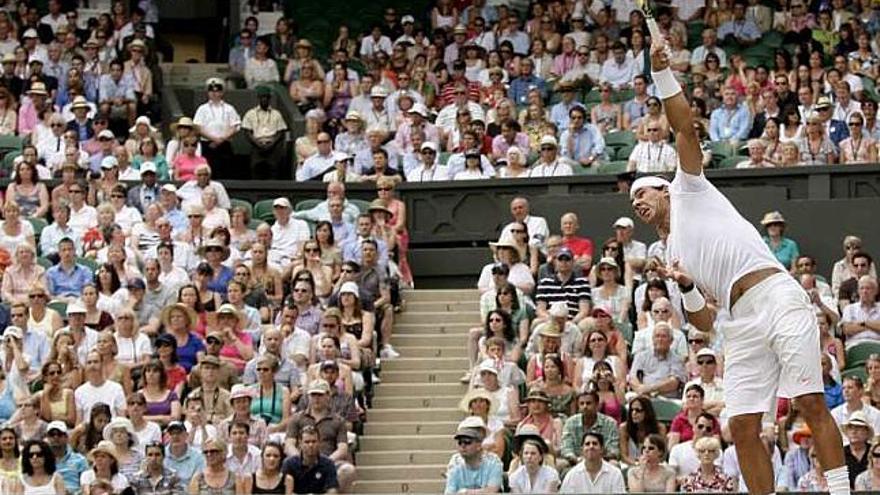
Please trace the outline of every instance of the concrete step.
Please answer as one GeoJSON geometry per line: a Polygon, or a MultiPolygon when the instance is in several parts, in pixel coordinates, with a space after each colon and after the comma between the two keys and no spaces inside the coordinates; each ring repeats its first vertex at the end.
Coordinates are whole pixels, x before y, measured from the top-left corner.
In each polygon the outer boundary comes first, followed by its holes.
{"type": "MultiPolygon", "coordinates": [[[[438,435],[449,434],[457,428],[458,422],[454,421],[429,421],[425,422],[392,422],[388,423],[378,422],[372,422],[366,423],[364,432],[366,436],[375,435],[438,435]]],[[[360,461],[360,455],[358,460],[360,461]]]]}
{"type": "Polygon", "coordinates": [[[403,296],[407,303],[424,302],[465,302],[478,301],[480,296],[479,291],[475,289],[454,289],[452,290],[438,289],[432,290],[424,290],[404,291],[403,296]]]}
{"type": "Polygon", "coordinates": [[[467,334],[471,328],[481,326],[478,322],[479,316],[475,312],[475,317],[471,323],[450,323],[442,321],[427,323],[405,323],[407,324],[394,323],[394,335],[427,334],[467,334]]]}
{"type": "Polygon", "coordinates": [[[395,316],[395,323],[405,324],[410,323],[430,323],[443,322],[444,324],[451,323],[471,323],[478,319],[478,312],[474,311],[447,311],[425,312],[411,312],[407,311],[401,314],[395,316]]]}
{"type": "MultiPolygon", "coordinates": [[[[372,409],[368,411],[368,422],[396,422],[400,421],[405,422],[434,421],[461,421],[466,414],[456,408],[426,408],[414,409],[407,408],[403,409],[372,409]]],[[[408,448],[416,449],[420,446],[412,446],[408,448]]],[[[362,450],[372,450],[364,448],[362,450]]],[[[387,450],[395,450],[393,449],[384,449],[387,450]]]]}
{"type": "Polygon", "coordinates": [[[463,311],[479,313],[479,298],[472,301],[458,301],[454,302],[434,301],[425,301],[407,302],[406,309],[406,314],[414,314],[424,312],[449,311],[463,311]]]}
{"type": "MultiPolygon", "coordinates": [[[[412,450],[408,449],[397,451],[366,451],[362,450],[357,453],[357,462],[358,468],[363,466],[396,465],[407,464],[411,465],[430,464],[447,464],[454,451],[438,449],[436,450],[412,450]]],[[[429,445],[423,445],[423,447],[429,447],[429,445]]]]}
{"type": "Polygon", "coordinates": [[[455,440],[451,434],[446,434],[442,435],[398,435],[376,436],[364,436],[359,438],[359,445],[362,450],[376,451],[389,450],[393,451],[419,448],[425,445],[430,445],[434,448],[452,451],[456,448],[455,440]]]}
{"type": "Polygon", "coordinates": [[[428,398],[440,396],[454,396],[463,397],[467,391],[467,385],[459,383],[386,383],[384,382],[376,388],[375,398],[388,397],[421,398],[428,398]]]}
{"type": "Polygon", "coordinates": [[[382,379],[387,384],[420,383],[459,383],[459,379],[463,375],[463,371],[454,370],[450,371],[426,370],[415,370],[413,371],[386,371],[382,372],[382,379]]]}
{"type": "Polygon", "coordinates": [[[390,397],[376,396],[373,400],[373,407],[378,409],[385,408],[417,408],[422,407],[426,408],[439,407],[457,407],[463,395],[451,395],[447,396],[443,396],[421,397],[416,397],[406,396],[402,397],[394,396],[390,397]]]}
{"type": "Polygon", "coordinates": [[[454,357],[458,358],[463,357],[467,357],[467,349],[461,346],[455,347],[410,346],[403,346],[395,345],[395,349],[404,356],[414,358],[431,358],[454,357]]]}
{"type": "MultiPolygon", "coordinates": [[[[445,486],[445,480],[439,478],[436,480],[419,480],[407,479],[385,480],[360,481],[356,482],[353,489],[355,493],[383,494],[396,493],[430,493],[434,494],[443,493],[445,486]]],[[[405,476],[406,471],[400,471],[400,477],[405,476]]]]}
{"type": "Polygon", "coordinates": [[[416,335],[396,334],[392,336],[392,343],[395,347],[399,346],[404,347],[412,346],[421,347],[456,347],[454,346],[465,347],[467,344],[467,336],[463,334],[422,334],[416,335]]]}
{"type": "Polygon", "coordinates": [[[446,471],[447,464],[438,464],[412,465],[409,464],[405,465],[369,466],[358,466],[357,473],[358,480],[371,481],[381,481],[396,477],[403,473],[408,477],[415,480],[433,480],[442,479],[442,476],[446,471]]]}
{"type": "MultiPolygon", "coordinates": [[[[467,358],[413,358],[403,357],[391,360],[382,360],[381,365],[382,372],[395,371],[428,370],[457,370],[464,374],[469,365],[467,358]]],[[[382,384],[383,387],[387,384],[382,384]]]]}

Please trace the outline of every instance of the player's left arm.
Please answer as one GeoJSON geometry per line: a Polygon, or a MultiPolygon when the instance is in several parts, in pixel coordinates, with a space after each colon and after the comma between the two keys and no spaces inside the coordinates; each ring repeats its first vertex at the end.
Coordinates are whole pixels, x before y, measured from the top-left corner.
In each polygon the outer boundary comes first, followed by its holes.
{"type": "Polygon", "coordinates": [[[703,157],[698,135],[694,127],[694,121],[689,104],[682,91],[669,66],[668,51],[668,42],[664,40],[652,41],[651,52],[652,75],[659,93],[664,103],[665,112],[670,125],[675,133],[676,148],[679,156],[681,169],[691,175],[701,175],[703,171],[703,157]]]}

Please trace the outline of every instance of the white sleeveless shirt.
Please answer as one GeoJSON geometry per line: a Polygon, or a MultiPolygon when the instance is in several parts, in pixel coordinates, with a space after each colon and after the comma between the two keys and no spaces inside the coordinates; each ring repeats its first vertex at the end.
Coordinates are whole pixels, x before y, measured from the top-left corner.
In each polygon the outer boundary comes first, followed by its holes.
{"type": "Polygon", "coordinates": [[[786,271],[770,251],[753,225],[743,218],[729,200],[712,185],[702,173],[698,176],[688,174],[679,168],[669,190],[670,194],[670,231],[667,243],[667,262],[678,260],[685,271],[690,274],[701,291],[714,297],[723,309],[729,308],[731,290],[734,283],[745,275],[761,269],[774,268],[786,271]]]}

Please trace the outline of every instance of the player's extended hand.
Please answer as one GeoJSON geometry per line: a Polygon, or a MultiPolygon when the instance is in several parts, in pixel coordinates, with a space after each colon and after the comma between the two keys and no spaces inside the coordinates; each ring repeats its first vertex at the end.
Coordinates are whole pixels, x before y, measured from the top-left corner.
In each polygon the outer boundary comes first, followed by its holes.
{"type": "Polygon", "coordinates": [[[666,39],[659,39],[653,40],[653,38],[650,49],[651,67],[653,71],[658,72],[669,67],[669,56],[670,50],[668,42],[666,39]]]}
{"type": "Polygon", "coordinates": [[[693,278],[681,268],[679,260],[674,260],[672,264],[667,266],[658,266],[657,270],[662,278],[668,278],[673,280],[681,287],[687,287],[693,284],[693,278]]]}

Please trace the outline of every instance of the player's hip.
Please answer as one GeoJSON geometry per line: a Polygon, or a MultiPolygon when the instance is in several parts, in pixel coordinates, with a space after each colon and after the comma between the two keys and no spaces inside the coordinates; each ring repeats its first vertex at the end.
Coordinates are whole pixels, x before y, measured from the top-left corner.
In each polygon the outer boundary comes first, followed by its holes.
{"type": "Polygon", "coordinates": [[[801,310],[812,311],[812,307],[806,293],[797,281],[785,272],[778,271],[770,273],[752,285],[735,301],[731,298],[732,303],[730,313],[733,320],[746,319],[757,317],[764,319],[780,315],[793,310],[801,310]]]}

